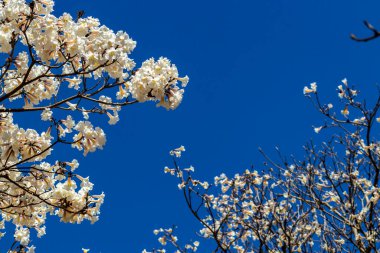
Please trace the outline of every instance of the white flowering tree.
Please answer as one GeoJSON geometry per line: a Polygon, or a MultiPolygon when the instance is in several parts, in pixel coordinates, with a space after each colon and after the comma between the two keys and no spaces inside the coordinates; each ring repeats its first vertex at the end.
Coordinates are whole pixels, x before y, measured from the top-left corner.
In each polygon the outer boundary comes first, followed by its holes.
{"type": "MultiPolygon", "coordinates": [[[[212,241],[206,244],[215,246],[207,252],[277,252],[289,253],[294,252],[380,252],[380,142],[377,138],[380,120],[380,93],[376,101],[371,103],[359,97],[359,93],[344,78],[337,88],[339,103],[323,102],[318,93],[316,82],[304,88],[304,95],[311,100],[316,109],[325,117],[324,123],[313,130],[318,134],[323,134],[328,138],[320,145],[316,145],[311,142],[304,146],[305,154],[303,159],[285,158],[280,154],[280,159],[273,160],[261,151],[266,161],[262,169],[250,169],[232,176],[224,174],[215,177],[211,183],[194,178],[194,167],[180,168],[178,160],[185,148],[181,147],[170,152],[174,159],[173,168],[166,167],[164,171],[179,180],[178,187],[182,192],[187,206],[199,224],[200,228],[194,241],[187,244],[181,244],[172,228],[155,230],[160,246],[153,250],[144,252],[156,252],[161,253],[170,250],[180,253],[195,252],[199,247],[199,241],[212,241]]],[[[368,38],[351,37],[358,41],[369,41],[380,36],[379,32],[366,21],[365,25],[374,33],[368,38]]]]}
{"type": "MultiPolygon", "coordinates": [[[[181,169],[176,160],[184,150],[183,146],[170,152],[175,157],[174,168],[165,168],[165,172],[177,177],[179,181],[178,187],[183,193],[186,204],[201,227],[197,234],[198,239],[214,241],[214,252],[378,252],[380,248],[380,143],[375,137],[374,129],[380,121],[380,97],[371,108],[366,103],[357,101],[358,92],[348,85],[345,78],[338,87],[338,94],[341,101],[341,105],[323,104],[318,96],[316,83],[304,88],[305,95],[311,99],[316,107],[328,120],[322,125],[313,129],[318,133],[326,131],[329,138],[318,147],[312,143],[305,144],[305,158],[301,160],[284,158],[277,162],[272,160],[263,153],[267,161],[263,169],[259,170],[250,169],[230,177],[224,174],[215,177],[212,183],[195,179],[193,167],[181,169]]],[[[198,249],[199,241],[180,246],[172,228],[155,230],[162,247],[150,252],[165,252],[165,247],[170,247],[179,252],[194,252],[198,249]]]]}
{"type": "Polygon", "coordinates": [[[175,109],[181,101],[188,77],[179,78],[176,66],[165,58],[147,60],[137,69],[135,63],[129,56],[137,44],[122,30],[116,33],[100,23],[98,19],[91,17],[83,17],[82,11],[76,18],[67,13],[57,16],[53,14],[54,1],[50,0],[0,0],[0,204],[0,238],[4,235],[5,227],[9,222],[15,225],[14,242],[8,252],[34,252],[34,246],[30,246],[30,231],[35,231],[39,237],[45,234],[45,221],[48,214],[59,216],[63,222],[80,223],[84,220],[97,221],[104,194],[95,195],[91,193],[93,185],[88,178],[77,174],[78,160],[67,161],[65,157],[57,161],[50,161],[49,156],[57,145],[64,145],[82,151],[84,155],[102,148],[106,142],[105,132],[99,127],[95,127],[90,119],[91,114],[105,114],[109,124],[114,124],[119,120],[118,113],[124,106],[147,101],[156,101],[157,105],[169,109],[175,109]],[[17,124],[17,118],[28,112],[35,112],[44,123],[22,126],[17,124]]]}

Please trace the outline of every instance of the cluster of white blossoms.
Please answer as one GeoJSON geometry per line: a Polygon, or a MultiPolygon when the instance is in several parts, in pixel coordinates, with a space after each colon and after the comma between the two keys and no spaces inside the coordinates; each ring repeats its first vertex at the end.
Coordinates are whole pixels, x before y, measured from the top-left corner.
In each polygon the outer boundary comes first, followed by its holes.
{"type": "Polygon", "coordinates": [[[167,251],[166,247],[170,246],[174,251],[172,252],[177,253],[193,253],[197,251],[200,244],[199,241],[195,241],[191,243],[186,244],[183,246],[180,245],[178,241],[178,237],[174,235],[174,230],[173,228],[169,228],[165,229],[163,228],[159,228],[161,229],[156,229],[153,231],[154,235],[159,236],[158,241],[161,246],[160,248],[151,250],[152,251],[148,251],[145,249],[141,252],[144,253],[166,253],[167,251]]]}
{"type": "Polygon", "coordinates": [[[50,147],[52,138],[48,132],[42,132],[40,135],[35,129],[24,129],[13,123],[13,117],[12,113],[0,113],[0,160],[2,169],[12,166],[21,160],[36,161],[40,161],[50,154],[51,150],[50,147]]]}
{"type": "Polygon", "coordinates": [[[80,150],[84,149],[84,155],[85,155],[89,152],[93,152],[98,148],[102,148],[104,144],[105,146],[106,139],[105,135],[102,129],[98,127],[94,128],[93,127],[90,121],[81,121],[76,124],[77,125],[73,128],[79,132],[79,133],[74,136],[74,142],[72,146],[80,150]]]}
{"type": "MultiPolygon", "coordinates": [[[[44,100],[48,100],[58,96],[57,92],[65,86],[77,90],[87,91],[88,87],[85,78],[101,79],[106,76],[117,80],[112,84],[119,87],[117,94],[117,99],[126,99],[131,95],[140,102],[151,100],[159,101],[159,105],[169,109],[175,109],[181,102],[184,90],[177,87],[178,80],[184,88],[188,82],[188,77],[179,78],[176,66],[166,58],[162,57],[158,60],[150,59],[144,62],[139,69],[134,70],[136,63],[128,57],[137,44],[123,31],[115,32],[100,23],[98,19],[92,17],[80,18],[76,21],[70,14],[66,13],[56,18],[52,13],[54,2],[50,1],[35,0],[28,4],[23,0],[16,1],[1,1],[0,16],[0,31],[2,31],[0,42],[0,52],[9,54],[11,62],[4,64],[1,73],[3,84],[1,91],[2,96],[10,99],[25,98],[25,108],[34,107],[44,100]],[[14,57],[15,46],[20,43],[28,49],[20,52],[14,57]]],[[[85,93],[74,98],[87,97],[85,93]]],[[[0,101],[4,101],[1,96],[0,101]]]]}
{"type": "Polygon", "coordinates": [[[60,217],[62,222],[80,223],[84,220],[97,221],[101,204],[103,204],[104,194],[98,195],[90,195],[93,185],[88,179],[74,173],[79,164],[76,160],[69,162],[58,162],[51,164],[44,162],[34,164],[28,168],[17,168],[6,170],[2,169],[0,173],[1,180],[0,189],[0,204],[2,224],[6,221],[16,224],[15,238],[21,245],[26,246],[29,244],[29,230],[33,228],[36,231],[39,238],[45,234],[45,221],[48,213],[54,214],[60,217]]]}
{"type": "Polygon", "coordinates": [[[177,86],[178,81],[180,81],[182,87],[186,87],[189,79],[186,75],[184,78],[179,78],[177,69],[175,65],[170,63],[170,61],[166,58],[161,57],[157,62],[152,58],[144,62],[141,67],[131,79],[129,83],[132,96],[139,101],[143,102],[148,100],[159,101],[158,106],[162,106],[168,109],[173,109],[177,108],[182,99],[184,91],[177,86]]]}
{"type": "Polygon", "coordinates": [[[53,14],[54,0],[0,0],[0,59],[4,60],[0,67],[0,229],[4,229],[6,222],[12,222],[15,227],[14,237],[17,242],[9,252],[34,252],[35,247],[29,245],[30,230],[36,230],[38,237],[45,234],[45,221],[48,214],[57,215],[63,222],[80,223],[84,220],[94,222],[98,220],[104,194],[96,195],[91,194],[93,186],[88,177],[83,177],[73,172],[78,166],[78,161],[66,162],[67,158],[57,161],[48,161],[55,145],[66,145],[83,152],[84,155],[103,148],[106,142],[106,136],[102,128],[94,125],[90,118],[91,114],[106,115],[109,124],[116,124],[119,120],[119,113],[122,107],[140,102],[153,101],[168,109],[176,109],[181,102],[188,77],[179,77],[177,67],[166,58],[148,59],[139,69],[129,56],[136,46],[136,42],[124,31],[115,32],[102,24],[96,18],[80,15],[76,18],[67,13],[57,16],[53,14]],[[37,112],[35,120],[41,120],[41,125],[32,120],[30,126],[21,126],[16,122],[20,114],[37,112]]]}
{"type": "Polygon", "coordinates": [[[303,91],[304,95],[312,93],[316,93],[317,91],[317,86],[316,82],[314,82],[310,84],[310,88],[306,86],[304,87],[303,91]]]}

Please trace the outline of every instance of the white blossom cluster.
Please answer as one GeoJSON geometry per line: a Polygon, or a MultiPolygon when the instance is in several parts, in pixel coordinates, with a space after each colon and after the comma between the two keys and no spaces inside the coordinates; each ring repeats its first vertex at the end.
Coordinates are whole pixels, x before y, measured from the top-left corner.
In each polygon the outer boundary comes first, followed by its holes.
{"type": "Polygon", "coordinates": [[[51,151],[50,147],[52,138],[49,132],[42,132],[40,135],[35,129],[24,129],[13,123],[13,118],[11,113],[0,113],[0,149],[1,159],[0,161],[3,169],[8,166],[11,166],[17,163],[21,160],[37,161],[41,161],[49,155],[51,151]]]}
{"type": "Polygon", "coordinates": [[[56,96],[60,88],[65,87],[77,90],[86,89],[83,77],[97,79],[107,76],[116,80],[119,88],[117,95],[118,99],[128,98],[130,94],[140,102],[151,100],[159,101],[159,105],[169,109],[175,109],[181,102],[184,90],[176,85],[179,80],[185,88],[189,77],[179,78],[176,66],[166,58],[162,57],[158,60],[150,59],[144,62],[139,69],[132,71],[136,64],[129,56],[137,44],[131,39],[128,34],[122,31],[115,32],[100,23],[98,19],[92,17],[80,18],[76,21],[68,12],[58,17],[52,14],[54,2],[50,0],[36,0],[28,4],[23,0],[16,1],[1,1],[0,16],[0,52],[11,55],[12,64],[5,64],[1,70],[3,85],[0,95],[7,94],[10,100],[23,97],[25,101],[25,108],[34,107],[44,100],[49,100],[56,96]],[[20,42],[27,48],[14,56],[14,49],[20,42]]]}
{"type": "Polygon", "coordinates": [[[184,89],[180,89],[177,85],[178,81],[180,81],[182,87],[186,87],[189,79],[186,75],[184,78],[179,78],[177,69],[175,65],[170,63],[170,61],[166,58],[161,57],[157,62],[152,58],[144,62],[141,67],[131,79],[129,83],[132,96],[139,101],[143,102],[148,100],[159,101],[158,106],[162,106],[168,109],[176,109],[182,100],[184,89]]]}
{"type": "Polygon", "coordinates": [[[153,231],[154,235],[159,236],[158,241],[161,246],[160,248],[151,250],[152,251],[148,251],[145,249],[141,252],[144,253],[166,253],[167,251],[166,247],[170,246],[174,251],[172,252],[177,253],[193,253],[197,251],[200,244],[199,241],[195,241],[191,243],[188,243],[183,246],[180,245],[178,237],[174,234],[174,228],[170,228],[164,229],[165,228],[160,228],[153,231]]]}
{"type": "Polygon", "coordinates": [[[98,219],[105,194],[95,195],[91,194],[93,186],[88,177],[79,176],[75,171],[78,166],[78,161],[66,162],[67,158],[57,161],[48,161],[55,145],[67,145],[86,154],[103,148],[106,142],[106,136],[102,128],[96,126],[90,118],[91,114],[107,115],[109,124],[116,124],[119,120],[119,113],[122,107],[140,102],[157,101],[158,105],[170,109],[176,109],[181,102],[184,90],[177,85],[180,81],[182,88],[188,84],[188,77],[179,77],[177,67],[166,58],[149,59],[139,68],[135,69],[136,63],[129,57],[137,44],[125,31],[116,32],[101,24],[97,18],[80,16],[76,18],[67,13],[58,16],[53,13],[54,0],[0,0],[0,58],[5,60],[0,66],[0,229],[4,229],[7,222],[15,224],[14,238],[18,243],[8,252],[34,252],[35,247],[30,245],[30,230],[36,230],[38,237],[45,234],[45,221],[48,214],[57,215],[63,222],[80,223],[85,219],[95,223],[98,219]],[[38,112],[41,122],[40,126],[32,121],[30,126],[24,127],[17,124],[18,116],[27,112],[38,112]]]}
{"type": "Polygon", "coordinates": [[[16,225],[15,238],[22,246],[28,246],[29,242],[29,230],[33,229],[37,231],[37,236],[40,237],[44,235],[46,231],[45,223],[48,213],[59,216],[63,222],[80,223],[84,220],[89,220],[92,222],[96,222],[100,213],[99,209],[104,200],[104,194],[98,195],[90,195],[93,186],[88,177],[84,178],[74,173],[79,164],[76,160],[69,162],[57,162],[54,164],[43,162],[32,165],[28,170],[22,168],[10,170],[6,170],[2,169],[0,173],[1,180],[0,189],[1,228],[4,229],[4,221],[12,222],[16,225]]]}

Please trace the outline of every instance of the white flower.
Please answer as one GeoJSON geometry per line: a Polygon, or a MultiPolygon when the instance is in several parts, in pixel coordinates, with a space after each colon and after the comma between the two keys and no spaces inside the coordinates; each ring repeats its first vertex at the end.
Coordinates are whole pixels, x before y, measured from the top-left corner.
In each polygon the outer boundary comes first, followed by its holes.
{"type": "Polygon", "coordinates": [[[75,121],[73,120],[71,114],[70,116],[69,114],[65,120],[61,120],[61,121],[64,125],[65,126],[67,127],[67,132],[71,132],[72,128],[76,127],[75,126],[75,121]]]}
{"type": "Polygon", "coordinates": [[[183,169],[184,171],[193,172],[194,172],[194,168],[195,167],[191,166],[188,168],[183,169]]]}
{"type": "Polygon", "coordinates": [[[26,248],[28,249],[26,253],[35,253],[35,249],[37,249],[33,246],[28,247],[26,248]]]}
{"type": "Polygon", "coordinates": [[[86,120],[90,119],[89,118],[89,113],[84,111],[82,111],[83,118],[86,120]]]}
{"type": "Polygon", "coordinates": [[[186,76],[182,78],[177,78],[177,80],[181,81],[181,83],[182,87],[186,87],[189,82],[189,78],[186,74],[186,76]]]}
{"type": "Polygon", "coordinates": [[[167,244],[166,237],[167,236],[163,236],[159,238],[158,239],[159,243],[164,246],[165,245],[167,244]]]}
{"type": "Polygon", "coordinates": [[[117,99],[122,100],[120,99],[126,98],[128,97],[128,93],[120,84],[119,89],[120,90],[116,93],[117,99]]]}
{"type": "Polygon", "coordinates": [[[79,166],[79,164],[77,160],[75,159],[71,160],[73,161],[67,163],[67,166],[68,164],[71,168],[71,172],[72,171],[76,170],[79,166]]]}
{"type": "Polygon", "coordinates": [[[338,88],[338,94],[339,98],[343,99],[341,98],[345,97],[345,91],[342,85],[339,85],[338,88]]]}
{"type": "Polygon", "coordinates": [[[346,118],[349,114],[349,111],[347,106],[343,109],[345,110],[341,110],[341,114],[345,116],[346,118]]]}
{"type": "Polygon", "coordinates": [[[50,108],[45,108],[41,114],[41,118],[43,121],[47,121],[51,120],[53,112],[52,112],[50,108]]]}
{"type": "Polygon", "coordinates": [[[318,133],[323,129],[323,126],[319,126],[321,127],[315,127],[314,129],[315,133],[319,134],[318,133]]]}
{"type": "Polygon", "coordinates": [[[78,105],[73,103],[67,102],[66,103],[69,107],[69,109],[74,111],[75,109],[76,111],[77,106],[78,105]]]}
{"type": "Polygon", "coordinates": [[[70,88],[74,88],[75,90],[79,90],[80,86],[79,86],[82,82],[83,81],[79,78],[65,78],[64,80],[68,82],[69,83],[68,87],[70,88]]]}
{"type": "Polygon", "coordinates": [[[17,227],[14,236],[16,241],[19,241],[21,245],[25,246],[29,244],[29,238],[30,232],[29,234],[29,229],[24,227],[17,227]]]}
{"type": "Polygon", "coordinates": [[[314,82],[310,84],[310,88],[306,86],[304,87],[303,91],[304,95],[311,93],[316,93],[317,91],[317,86],[316,82],[314,82]]]}
{"type": "Polygon", "coordinates": [[[110,125],[114,125],[115,124],[119,121],[119,117],[116,111],[114,111],[114,115],[113,115],[107,111],[107,116],[110,118],[108,122],[110,125]]]}
{"type": "Polygon", "coordinates": [[[182,152],[186,151],[185,150],[185,147],[184,146],[180,146],[179,148],[174,149],[169,152],[170,155],[172,156],[176,156],[177,158],[181,157],[182,152]]]}

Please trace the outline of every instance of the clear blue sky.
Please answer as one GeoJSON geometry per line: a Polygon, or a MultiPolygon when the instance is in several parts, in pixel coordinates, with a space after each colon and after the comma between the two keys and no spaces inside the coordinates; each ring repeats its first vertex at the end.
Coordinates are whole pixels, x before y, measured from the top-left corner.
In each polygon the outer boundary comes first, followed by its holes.
{"type": "MultiPolygon", "coordinates": [[[[296,154],[302,158],[302,145],[311,138],[321,138],[313,133],[312,125],[320,126],[322,120],[302,94],[303,87],[317,80],[320,93],[335,99],[337,86],[342,78],[347,77],[350,83],[356,83],[359,89],[376,91],[375,85],[380,82],[379,60],[380,40],[365,44],[355,43],[348,38],[351,31],[363,36],[368,34],[361,22],[367,19],[380,27],[380,3],[376,1],[336,0],[242,0],[238,1],[194,0],[190,1],[172,0],[104,0],[56,0],[55,15],[66,11],[75,14],[77,10],[85,10],[87,16],[97,17],[104,24],[115,30],[126,30],[137,43],[137,47],[132,57],[139,63],[150,57],[167,56],[177,65],[181,74],[190,76],[190,81],[182,105],[175,111],[169,112],[150,103],[132,106],[122,111],[120,121],[116,126],[108,127],[105,120],[98,124],[105,127],[108,141],[105,150],[90,154],[85,158],[79,153],[69,153],[81,163],[78,173],[90,177],[96,186],[95,191],[105,191],[106,197],[100,221],[94,225],[86,223],[80,225],[60,224],[55,216],[48,220],[46,236],[34,242],[39,252],[80,252],[82,247],[91,248],[91,253],[136,252],[157,246],[152,229],[178,224],[182,240],[197,239],[191,232],[199,228],[188,212],[174,179],[163,173],[164,165],[172,165],[168,150],[183,145],[188,149],[181,164],[194,166],[201,178],[211,180],[214,176],[223,172],[231,174],[241,171],[252,165],[261,166],[263,159],[257,150],[260,145],[272,155],[274,146],[279,146],[285,154],[296,154]]],[[[211,251],[200,248],[201,253],[211,251]]]]}

